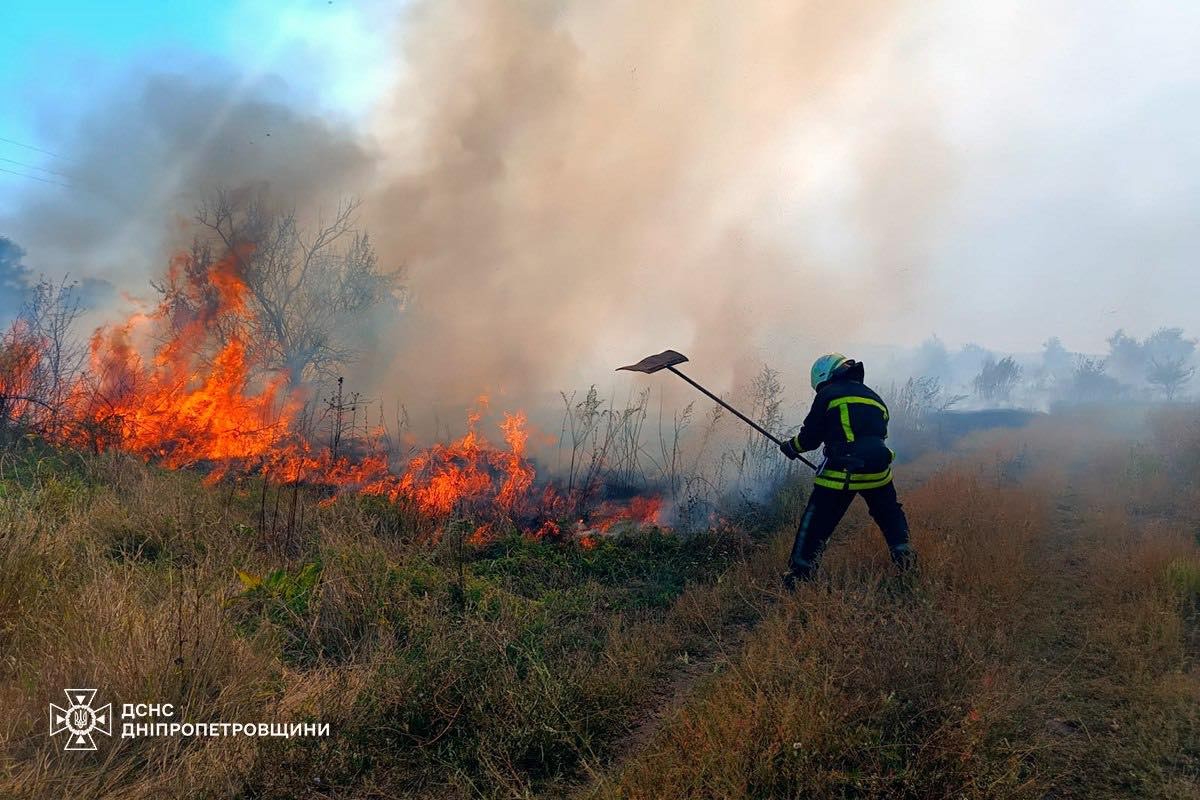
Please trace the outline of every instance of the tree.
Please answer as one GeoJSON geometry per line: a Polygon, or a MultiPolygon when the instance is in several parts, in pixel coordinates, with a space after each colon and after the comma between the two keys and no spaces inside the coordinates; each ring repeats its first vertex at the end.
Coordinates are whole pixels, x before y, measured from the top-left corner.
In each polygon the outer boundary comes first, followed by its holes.
{"type": "Polygon", "coordinates": [[[1052,337],[1043,343],[1042,366],[1047,375],[1056,378],[1070,374],[1073,366],[1071,355],[1062,343],[1059,337],[1052,337]]]}
{"type": "Polygon", "coordinates": [[[1185,339],[1181,328],[1169,328],[1165,327],[1157,330],[1144,340],[1142,347],[1146,359],[1150,362],[1157,361],[1161,362],[1178,361],[1186,365],[1194,356],[1197,343],[1196,339],[1185,339]]]}
{"type": "Polygon", "coordinates": [[[967,398],[966,395],[947,393],[940,379],[935,376],[910,376],[903,386],[898,389],[894,383],[891,387],[887,404],[891,412],[891,428],[898,433],[915,433],[924,431],[935,416],[950,409],[967,398]]]}
{"type": "Polygon", "coordinates": [[[1185,367],[1184,359],[1168,359],[1161,362],[1152,359],[1147,375],[1147,380],[1162,391],[1167,401],[1173,401],[1181,388],[1190,380],[1195,371],[1194,367],[1185,367]]]}
{"type": "Polygon", "coordinates": [[[1104,363],[1107,370],[1111,372],[1115,377],[1127,383],[1138,383],[1145,374],[1145,353],[1142,345],[1137,339],[1126,334],[1123,329],[1119,329],[1107,340],[1109,347],[1109,354],[1104,363]]]}
{"type": "Polygon", "coordinates": [[[1105,364],[1124,382],[1139,386],[1145,381],[1159,388],[1170,400],[1194,372],[1188,365],[1195,353],[1197,340],[1184,338],[1182,328],[1162,327],[1140,342],[1119,329],[1108,340],[1110,354],[1105,364]]]}
{"type": "MultiPolygon", "coordinates": [[[[365,316],[378,305],[398,301],[398,275],[382,271],[369,235],[357,227],[357,201],[342,201],[330,219],[320,219],[308,230],[301,223],[296,212],[275,210],[263,198],[248,194],[219,191],[200,207],[195,220],[201,229],[182,265],[185,270],[206,270],[220,259],[232,259],[236,275],[245,283],[251,312],[247,344],[263,367],[284,372],[292,386],[315,378],[329,378],[354,359],[365,316]]],[[[172,313],[184,316],[202,311],[166,285],[157,287],[170,301],[182,304],[172,313]]],[[[217,331],[228,337],[233,331],[217,331]]]]}
{"type": "Polygon", "coordinates": [[[1006,402],[1010,400],[1013,390],[1016,386],[1022,374],[1022,369],[1012,356],[1006,356],[998,361],[990,355],[984,362],[980,372],[973,380],[973,386],[977,394],[985,400],[993,402],[997,401],[1006,402]]]}
{"type": "Polygon", "coordinates": [[[78,283],[67,277],[58,283],[54,283],[43,277],[31,289],[20,318],[43,344],[39,381],[46,398],[56,410],[60,408],[86,361],[87,348],[74,334],[74,325],[83,312],[78,283]]]}
{"type": "Polygon", "coordinates": [[[15,423],[43,434],[56,434],[66,422],[62,418],[63,407],[83,368],[88,350],[73,334],[74,324],[82,312],[75,282],[65,279],[57,284],[43,278],[29,288],[19,316],[0,338],[0,433],[15,423]]]}
{"type": "Polygon", "coordinates": [[[1118,380],[1106,374],[1106,363],[1104,359],[1080,357],[1073,376],[1072,385],[1072,399],[1077,402],[1102,402],[1118,399],[1123,393],[1123,386],[1118,380]]]}
{"type": "Polygon", "coordinates": [[[958,351],[951,356],[950,371],[950,377],[961,383],[966,376],[975,374],[988,359],[993,358],[992,353],[978,344],[969,342],[961,347],[958,351]]]}
{"type": "Polygon", "coordinates": [[[1195,353],[1197,343],[1196,339],[1185,339],[1181,328],[1168,328],[1164,327],[1157,330],[1148,337],[1142,345],[1149,362],[1146,368],[1146,380],[1160,389],[1168,401],[1174,400],[1180,389],[1188,382],[1195,372],[1195,368],[1188,365],[1195,353]]]}

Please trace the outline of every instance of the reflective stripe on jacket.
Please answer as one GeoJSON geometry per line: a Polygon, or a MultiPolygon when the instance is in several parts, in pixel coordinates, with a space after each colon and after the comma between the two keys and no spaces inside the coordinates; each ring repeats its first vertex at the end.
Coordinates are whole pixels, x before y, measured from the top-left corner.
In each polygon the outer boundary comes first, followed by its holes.
{"type": "Polygon", "coordinates": [[[824,445],[827,462],[814,479],[814,484],[834,489],[861,490],[882,487],[892,480],[891,463],[895,455],[886,445],[889,412],[882,398],[862,382],[860,369],[822,385],[799,432],[791,441],[798,451],[806,452],[824,445]]]}

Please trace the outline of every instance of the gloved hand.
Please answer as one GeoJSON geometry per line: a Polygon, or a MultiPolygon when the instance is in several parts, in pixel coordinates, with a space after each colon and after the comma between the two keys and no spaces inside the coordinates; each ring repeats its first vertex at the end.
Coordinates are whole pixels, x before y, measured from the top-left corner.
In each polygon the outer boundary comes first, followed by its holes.
{"type": "Polygon", "coordinates": [[[789,439],[780,444],[780,451],[789,459],[794,460],[800,457],[801,453],[796,449],[793,440],[789,439]]]}

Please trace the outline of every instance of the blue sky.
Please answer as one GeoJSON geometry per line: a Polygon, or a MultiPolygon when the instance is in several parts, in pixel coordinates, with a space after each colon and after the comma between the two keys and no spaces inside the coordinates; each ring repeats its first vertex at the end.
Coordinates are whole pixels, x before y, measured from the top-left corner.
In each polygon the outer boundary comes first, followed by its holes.
{"type": "MultiPolygon", "coordinates": [[[[28,0],[8,0],[3,11],[8,40],[0,52],[0,94],[10,99],[0,107],[0,137],[53,151],[56,136],[96,90],[96,84],[111,80],[130,60],[157,52],[205,52],[221,57],[231,56],[231,44],[225,28],[230,3],[166,3],[141,0],[119,3],[88,2],[77,0],[51,3],[28,0]]],[[[0,142],[0,156],[39,166],[54,166],[41,153],[6,142],[0,142]]],[[[9,192],[20,185],[21,179],[7,174],[1,186],[9,192]]],[[[46,173],[3,162],[5,166],[36,175],[46,173]]]]}
{"type": "MultiPolygon", "coordinates": [[[[116,2],[5,0],[0,16],[6,34],[0,60],[0,138],[0,167],[48,180],[63,180],[53,172],[62,162],[29,147],[55,152],[78,120],[135,71],[200,72],[217,68],[238,74],[251,81],[284,74],[290,91],[337,114],[362,115],[386,85],[391,66],[388,50],[390,32],[378,29],[353,3],[326,0],[170,2],[139,0],[116,2]]],[[[0,171],[0,210],[19,201],[23,189],[38,182],[0,171]]]]}

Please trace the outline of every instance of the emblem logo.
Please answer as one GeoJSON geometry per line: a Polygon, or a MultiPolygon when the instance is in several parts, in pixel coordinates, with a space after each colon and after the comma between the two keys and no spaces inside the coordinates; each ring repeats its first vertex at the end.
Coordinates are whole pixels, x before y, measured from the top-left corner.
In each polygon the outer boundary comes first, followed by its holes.
{"type": "Polygon", "coordinates": [[[96,751],[97,747],[93,735],[94,731],[111,737],[112,723],[111,702],[99,708],[93,708],[93,702],[98,691],[94,689],[64,689],[68,701],[66,708],[50,703],[50,735],[54,736],[67,731],[69,735],[64,747],[64,751],[96,751]]]}

